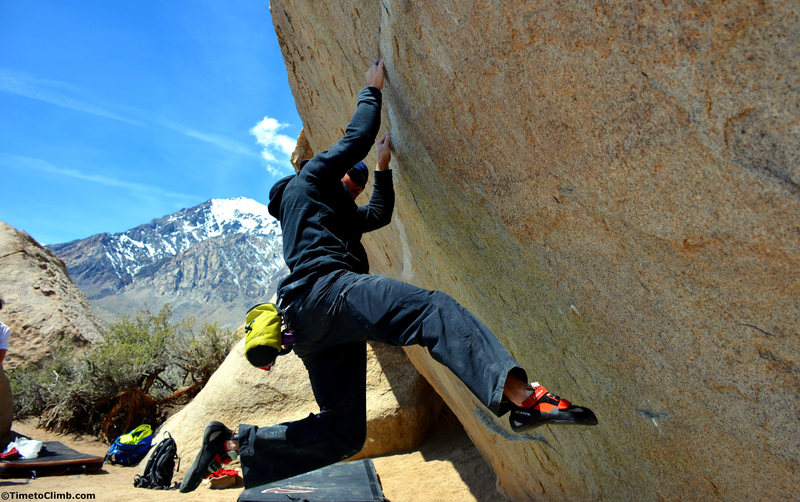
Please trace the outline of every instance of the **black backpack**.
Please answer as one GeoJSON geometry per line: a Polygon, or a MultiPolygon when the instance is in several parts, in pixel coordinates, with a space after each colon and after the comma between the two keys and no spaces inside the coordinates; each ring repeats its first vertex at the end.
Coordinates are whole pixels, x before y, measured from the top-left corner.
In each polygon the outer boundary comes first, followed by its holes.
{"type": "Polygon", "coordinates": [[[180,463],[180,459],[177,455],[177,446],[175,441],[169,433],[165,431],[167,437],[160,442],[153,451],[146,465],[143,476],[136,475],[134,479],[134,487],[154,489],[170,489],[175,468],[175,461],[178,460],[178,470],[180,463]]]}

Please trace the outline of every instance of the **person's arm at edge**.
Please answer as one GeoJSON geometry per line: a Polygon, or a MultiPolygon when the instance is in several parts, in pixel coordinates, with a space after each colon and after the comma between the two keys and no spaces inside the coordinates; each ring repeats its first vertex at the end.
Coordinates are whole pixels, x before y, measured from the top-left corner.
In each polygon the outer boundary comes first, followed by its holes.
{"type": "Polygon", "coordinates": [[[0,364],[0,368],[2,368],[4,359],[7,352],[8,345],[10,336],[10,330],[4,323],[0,322],[0,348],[0,364]]]}

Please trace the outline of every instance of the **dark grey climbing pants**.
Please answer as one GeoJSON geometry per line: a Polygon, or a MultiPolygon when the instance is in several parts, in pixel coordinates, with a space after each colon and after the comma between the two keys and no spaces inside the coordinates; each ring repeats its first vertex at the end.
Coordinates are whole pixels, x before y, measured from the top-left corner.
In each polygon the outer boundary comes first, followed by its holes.
{"type": "Polygon", "coordinates": [[[295,332],[295,351],[305,364],[320,411],[301,420],[270,427],[239,426],[240,453],[245,487],[252,487],[293,476],[345,459],[360,451],[366,438],[366,340],[402,346],[416,344],[426,347],[433,358],[450,369],[490,411],[499,416],[504,385],[508,372],[517,372],[522,379],[526,379],[524,371],[486,326],[449,296],[439,291],[429,291],[385,277],[340,271],[321,277],[307,294],[298,296],[284,305],[286,322],[295,332]]]}

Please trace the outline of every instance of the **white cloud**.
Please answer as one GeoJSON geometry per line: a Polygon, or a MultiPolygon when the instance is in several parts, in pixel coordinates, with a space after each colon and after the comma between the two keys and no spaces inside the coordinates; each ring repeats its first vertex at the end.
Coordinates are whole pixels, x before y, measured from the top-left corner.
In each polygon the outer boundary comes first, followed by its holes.
{"type": "Polygon", "coordinates": [[[209,144],[230,152],[245,156],[254,157],[258,156],[253,150],[252,145],[246,145],[242,143],[224,136],[200,131],[191,128],[171,121],[160,115],[154,115],[148,119],[154,123],[189,137],[209,144]]]}
{"type": "Polygon", "coordinates": [[[150,196],[154,195],[166,198],[176,199],[182,201],[193,201],[198,199],[197,197],[187,194],[165,190],[161,187],[128,181],[95,174],[87,174],[73,169],[58,167],[45,160],[31,157],[15,155],[0,154],[0,164],[10,168],[15,168],[33,169],[50,174],[64,176],[91,182],[102,185],[119,188],[133,192],[145,194],[150,196]]]}
{"type": "MultiPolygon", "coordinates": [[[[224,136],[200,131],[172,121],[151,111],[130,107],[124,107],[127,111],[126,116],[74,97],[85,93],[80,87],[66,82],[44,79],[28,73],[0,67],[0,91],[21,96],[60,107],[105,118],[116,120],[139,126],[157,125],[219,148],[240,155],[254,157],[258,156],[250,146],[224,136]]],[[[284,125],[276,122],[277,127],[284,127],[284,125]]],[[[294,141],[289,154],[293,151],[294,141]]]]}
{"type": "Polygon", "coordinates": [[[255,136],[257,141],[262,147],[261,155],[267,164],[267,170],[273,175],[277,176],[288,173],[291,169],[290,162],[290,158],[296,146],[296,140],[286,135],[277,133],[279,130],[288,126],[288,124],[282,124],[273,118],[266,116],[262,120],[249,131],[255,136]]]}
{"type": "Polygon", "coordinates": [[[72,93],[76,93],[76,87],[63,82],[41,79],[33,75],[23,72],[0,68],[0,91],[25,97],[75,111],[120,121],[136,125],[142,125],[141,122],[125,117],[104,108],[64,94],[59,88],[68,90],[72,93]]]}

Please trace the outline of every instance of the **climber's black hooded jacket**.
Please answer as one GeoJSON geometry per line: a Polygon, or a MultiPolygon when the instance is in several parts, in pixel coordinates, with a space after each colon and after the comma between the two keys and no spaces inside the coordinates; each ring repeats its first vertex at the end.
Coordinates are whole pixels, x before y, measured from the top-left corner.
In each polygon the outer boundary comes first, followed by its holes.
{"type": "Polygon", "coordinates": [[[330,149],[317,154],[303,166],[299,173],[279,180],[270,190],[269,212],[281,222],[284,259],[291,273],[279,283],[279,296],[286,300],[309,288],[319,277],[337,270],[346,270],[358,273],[367,273],[369,269],[367,255],[360,241],[363,233],[383,227],[390,222],[394,204],[394,195],[391,170],[374,171],[373,193],[367,206],[358,206],[341,180],[347,170],[366,157],[375,140],[380,124],[381,92],[377,88],[367,87],[359,92],[357,109],[347,128],[345,136],[330,149]]]}

